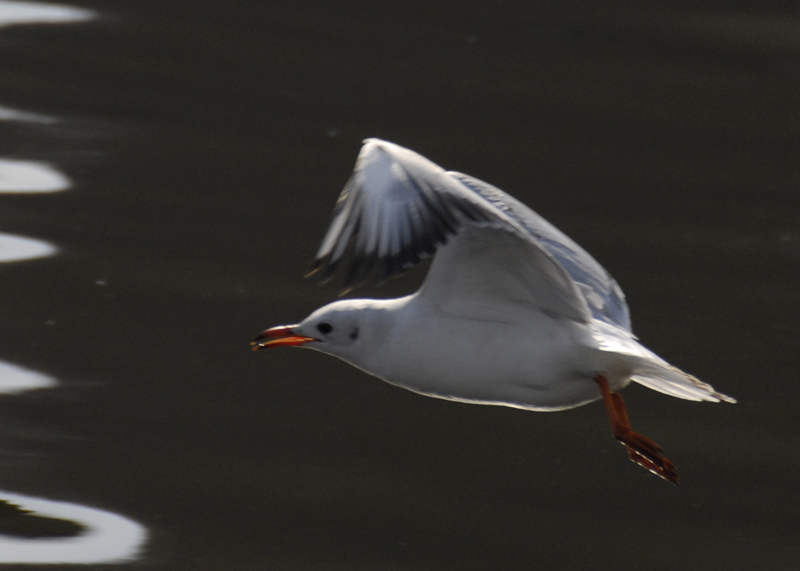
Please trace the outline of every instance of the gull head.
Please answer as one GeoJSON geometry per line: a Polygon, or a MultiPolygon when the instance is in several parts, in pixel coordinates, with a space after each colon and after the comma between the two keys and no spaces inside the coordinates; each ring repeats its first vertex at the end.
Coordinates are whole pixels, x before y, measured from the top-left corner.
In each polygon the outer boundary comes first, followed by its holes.
{"type": "Polygon", "coordinates": [[[251,344],[253,350],[289,346],[297,346],[309,348],[341,358],[351,363],[360,361],[358,357],[368,351],[364,345],[377,343],[388,328],[391,317],[390,308],[394,300],[348,299],[334,302],[315,311],[298,324],[272,327],[261,332],[251,344]]]}

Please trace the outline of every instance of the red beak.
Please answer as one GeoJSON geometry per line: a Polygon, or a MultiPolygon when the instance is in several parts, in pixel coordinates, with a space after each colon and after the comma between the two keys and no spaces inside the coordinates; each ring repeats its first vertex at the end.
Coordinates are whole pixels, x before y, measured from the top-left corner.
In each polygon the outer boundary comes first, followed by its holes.
{"type": "Polygon", "coordinates": [[[291,325],[287,326],[278,326],[263,331],[250,343],[254,352],[261,349],[288,346],[301,346],[309,342],[318,340],[312,337],[307,337],[294,334],[293,329],[298,325],[291,325]]]}

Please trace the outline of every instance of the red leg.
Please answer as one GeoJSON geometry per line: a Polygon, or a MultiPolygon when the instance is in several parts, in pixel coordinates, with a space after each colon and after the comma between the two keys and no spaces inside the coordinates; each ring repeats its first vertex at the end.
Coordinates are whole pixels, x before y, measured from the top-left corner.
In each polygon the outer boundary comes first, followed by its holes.
{"type": "Polygon", "coordinates": [[[661,447],[652,440],[633,431],[628,416],[624,401],[620,395],[611,391],[607,378],[603,375],[597,374],[594,378],[600,389],[610,420],[614,437],[627,447],[630,459],[636,463],[662,478],[677,485],[678,477],[675,467],[662,453],[661,447]]]}

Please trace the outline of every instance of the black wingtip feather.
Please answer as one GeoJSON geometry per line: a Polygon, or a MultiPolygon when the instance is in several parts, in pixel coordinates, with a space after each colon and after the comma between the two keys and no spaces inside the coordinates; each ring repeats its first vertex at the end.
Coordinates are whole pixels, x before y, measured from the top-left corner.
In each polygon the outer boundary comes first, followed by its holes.
{"type": "Polygon", "coordinates": [[[358,255],[354,254],[350,259],[346,278],[344,283],[346,288],[353,289],[361,286],[366,282],[377,258],[374,252],[369,252],[358,255]]]}
{"type": "Polygon", "coordinates": [[[337,269],[341,263],[341,257],[335,260],[327,259],[321,273],[320,280],[320,284],[325,284],[329,282],[333,277],[337,269]]]}
{"type": "Polygon", "coordinates": [[[390,256],[392,255],[379,258],[377,264],[376,276],[375,277],[377,285],[382,285],[392,277],[401,271],[398,265],[398,256],[390,256]]]}
{"type": "MultiPolygon", "coordinates": [[[[432,256],[462,230],[465,224],[496,224],[503,221],[495,218],[491,210],[482,209],[480,198],[484,196],[474,189],[471,184],[456,173],[454,178],[476,193],[475,197],[463,195],[448,186],[448,182],[431,173],[398,159],[395,164],[405,171],[405,177],[396,176],[396,184],[400,185],[398,191],[403,198],[404,212],[397,209],[395,203],[375,209],[371,201],[376,198],[360,188],[359,165],[345,186],[334,209],[334,220],[338,216],[348,216],[352,219],[341,224],[334,245],[326,254],[314,260],[305,275],[319,275],[321,283],[328,283],[340,269],[345,270],[341,296],[371,279],[381,285],[391,278],[401,275],[425,259],[432,256]],[[363,216],[378,216],[378,220],[372,220],[369,226],[385,233],[370,237],[373,243],[366,243],[366,237],[361,234],[363,216]],[[385,224],[396,224],[396,227],[385,229],[385,224]],[[391,216],[399,217],[394,221],[391,216]]],[[[377,146],[375,150],[387,153],[386,149],[377,146]]]]}
{"type": "Polygon", "coordinates": [[[315,258],[313,262],[312,262],[304,275],[304,278],[308,278],[318,272],[322,266],[324,262],[324,258],[315,258]]]}

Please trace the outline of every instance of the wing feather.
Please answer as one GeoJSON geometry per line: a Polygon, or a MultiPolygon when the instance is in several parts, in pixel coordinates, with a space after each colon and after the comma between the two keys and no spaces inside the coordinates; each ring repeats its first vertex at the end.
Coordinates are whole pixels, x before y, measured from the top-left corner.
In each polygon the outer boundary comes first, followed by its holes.
{"type": "Polygon", "coordinates": [[[592,312],[594,318],[631,330],[630,314],[623,292],[615,280],[595,259],[576,243],[528,207],[499,189],[483,181],[462,173],[450,172],[452,176],[496,206],[526,229],[565,269],[578,285],[592,312]]]}
{"type": "MultiPolygon", "coordinates": [[[[366,283],[373,269],[378,282],[399,275],[452,242],[457,245],[466,225],[471,228],[470,235],[480,228],[502,232],[508,239],[492,239],[486,234],[486,242],[515,252],[514,263],[531,265],[522,275],[513,268],[507,277],[525,291],[515,292],[516,297],[540,298],[537,303],[548,305],[547,309],[580,321],[586,321],[589,315],[585,299],[567,271],[558,260],[501,200],[491,201],[462,180],[412,151],[384,141],[368,139],[358,157],[353,174],[338,199],[332,222],[312,265],[308,275],[320,270],[323,280],[327,280],[345,263],[345,291],[366,283]]],[[[473,263],[481,257],[492,269],[494,276],[492,283],[503,283],[503,269],[489,262],[496,254],[489,249],[476,258],[462,259],[458,256],[447,256],[452,261],[446,272],[463,273],[465,264],[473,263]]],[[[428,279],[426,292],[435,290],[436,279],[428,279]]],[[[471,240],[470,250],[480,249],[480,233],[477,241],[471,240]]],[[[499,296],[501,292],[484,291],[486,297],[499,296]]]]}

